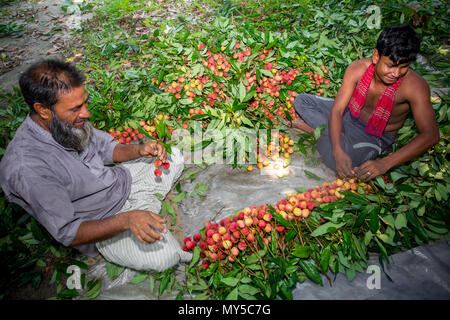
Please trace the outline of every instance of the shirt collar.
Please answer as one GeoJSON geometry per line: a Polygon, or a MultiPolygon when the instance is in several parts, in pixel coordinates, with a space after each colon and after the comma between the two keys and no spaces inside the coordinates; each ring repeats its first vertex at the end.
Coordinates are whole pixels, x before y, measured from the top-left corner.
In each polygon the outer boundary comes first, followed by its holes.
{"type": "Polygon", "coordinates": [[[70,152],[74,152],[78,154],[78,151],[72,148],[68,148],[63,146],[56,141],[55,141],[53,137],[49,131],[43,128],[31,118],[30,113],[28,113],[24,122],[31,131],[32,131],[41,137],[43,141],[59,147],[64,149],[65,150],[70,152]]]}

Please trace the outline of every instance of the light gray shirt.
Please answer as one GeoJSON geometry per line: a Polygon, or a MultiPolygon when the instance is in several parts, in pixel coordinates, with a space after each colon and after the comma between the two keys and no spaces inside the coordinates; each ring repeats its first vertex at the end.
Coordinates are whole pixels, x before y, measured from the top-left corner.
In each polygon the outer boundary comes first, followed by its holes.
{"type": "MultiPolygon", "coordinates": [[[[73,149],[63,147],[52,138],[51,134],[36,123],[28,116],[16,132],[14,138],[8,145],[0,165],[0,184],[8,200],[17,203],[43,225],[56,240],[66,246],[70,245],[76,236],[78,228],[83,221],[100,220],[118,213],[129,196],[131,187],[131,175],[128,169],[120,165],[113,165],[113,150],[117,144],[109,134],[93,128],[91,141],[83,151],[79,152],[73,149]]],[[[95,244],[89,244],[76,247],[80,252],[89,256],[94,256],[98,254],[95,244]]]]}

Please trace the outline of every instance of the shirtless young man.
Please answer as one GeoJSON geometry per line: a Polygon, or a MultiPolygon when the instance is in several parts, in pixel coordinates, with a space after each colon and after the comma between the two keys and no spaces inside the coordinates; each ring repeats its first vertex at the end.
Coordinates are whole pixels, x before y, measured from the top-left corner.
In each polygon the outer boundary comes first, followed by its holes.
{"type": "Polygon", "coordinates": [[[318,125],[328,124],[317,144],[317,149],[326,165],[335,170],[338,176],[344,178],[356,177],[363,181],[367,181],[385,173],[394,167],[416,158],[439,141],[439,132],[434,113],[430,100],[430,90],[425,80],[419,75],[409,68],[411,62],[415,61],[420,45],[420,38],[410,25],[395,25],[385,29],[380,35],[371,59],[354,61],[345,72],[342,85],[334,101],[330,99],[306,94],[298,95],[294,103],[296,111],[301,117],[293,121],[292,126],[306,132],[313,132],[318,125]],[[390,147],[395,140],[398,131],[404,123],[411,109],[419,134],[400,149],[382,158],[376,159],[378,155],[390,147]]]}

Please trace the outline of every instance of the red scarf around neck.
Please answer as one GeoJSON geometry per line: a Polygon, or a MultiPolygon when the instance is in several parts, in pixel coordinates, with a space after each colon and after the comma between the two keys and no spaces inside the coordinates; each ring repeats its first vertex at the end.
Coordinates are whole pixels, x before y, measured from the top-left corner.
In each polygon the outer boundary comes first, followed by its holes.
{"type": "MultiPolygon", "coordinates": [[[[365,132],[369,134],[381,137],[391,114],[392,109],[396,92],[404,77],[401,77],[393,84],[387,87],[386,89],[380,97],[374,109],[373,113],[366,126],[365,132]]],[[[364,106],[369,87],[374,74],[375,68],[375,64],[370,64],[369,66],[359,81],[355,89],[348,105],[352,115],[356,118],[359,118],[361,108],[364,106]]]]}

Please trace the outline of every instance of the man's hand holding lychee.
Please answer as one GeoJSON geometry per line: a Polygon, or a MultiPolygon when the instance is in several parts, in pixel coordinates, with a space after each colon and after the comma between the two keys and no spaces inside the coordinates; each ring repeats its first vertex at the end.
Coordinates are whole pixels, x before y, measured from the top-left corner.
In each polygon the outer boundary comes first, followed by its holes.
{"type": "Polygon", "coordinates": [[[159,143],[155,141],[151,141],[144,144],[140,145],[139,153],[141,157],[150,158],[154,157],[158,157],[162,162],[162,163],[166,163],[168,162],[167,157],[167,152],[165,148],[159,143]]]}

